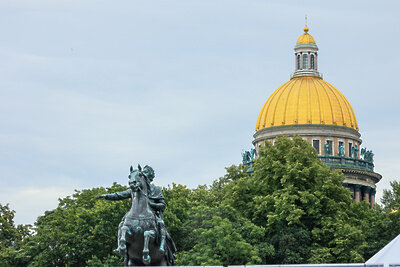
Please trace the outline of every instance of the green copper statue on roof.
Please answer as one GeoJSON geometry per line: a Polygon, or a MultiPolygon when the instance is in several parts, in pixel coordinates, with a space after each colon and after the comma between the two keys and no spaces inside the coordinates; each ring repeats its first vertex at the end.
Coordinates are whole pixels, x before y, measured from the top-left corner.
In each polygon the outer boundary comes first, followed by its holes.
{"type": "Polygon", "coordinates": [[[367,150],[366,148],[362,148],[360,153],[364,160],[368,162],[373,163],[373,159],[374,153],[373,154],[372,150],[367,150]]]}
{"type": "Polygon", "coordinates": [[[327,141],[324,145],[324,151],[326,156],[331,155],[331,146],[327,141]]]}
{"type": "Polygon", "coordinates": [[[357,145],[356,145],[352,147],[352,154],[354,158],[358,158],[358,153],[359,149],[357,145]]]}
{"type": "Polygon", "coordinates": [[[339,146],[339,151],[338,152],[340,153],[338,153],[340,157],[344,157],[345,155],[345,148],[343,143],[342,142],[339,146]]]}

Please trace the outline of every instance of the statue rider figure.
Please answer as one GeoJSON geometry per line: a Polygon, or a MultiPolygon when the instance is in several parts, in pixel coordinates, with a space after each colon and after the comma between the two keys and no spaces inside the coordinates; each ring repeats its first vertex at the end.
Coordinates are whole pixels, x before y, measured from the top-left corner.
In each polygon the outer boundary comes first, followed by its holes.
{"type": "MultiPolygon", "coordinates": [[[[160,188],[152,184],[151,183],[155,176],[154,170],[149,166],[146,165],[143,169],[142,173],[145,177],[147,181],[150,186],[148,190],[148,194],[149,204],[155,216],[157,224],[157,229],[159,233],[160,239],[160,250],[164,255],[165,251],[165,242],[167,237],[169,242],[172,242],[174,249],[176,250],[172,240],[165,228],[163,217],[163,212],[166,206],[163,195],[160,188]]],[[[124,254],[126,250],[126,243],[125,236],[122,236],[122,228],[125,222],[126,214],[119,225],[118,230],[118,248],[113,251],[119,254],[124,254]]],[[[111,194],[105,194],[98,197],[99,198],[103,198],[107,200],[121,200],[131,198],[132,189],[128,189],[128,190],[111,194]]]]}
{"type": "Polygon", "coordinates": [[[148,184],[150,184],[149,192],[149,204],[154,212],[156,218],[158,231],[161,237],[160,242],[160,250],[164,254],[166,250],[164,249],[167,233],[164,222],[163,217],[163,213],[165,209],[166,205],[164,201],[164,197],[162,193],[160,188],[152,184],[151,184],[155,176],[154,170],[149,166],[146,165],[143,169],[143,174],[146,178],[148,180],[148,184]]]}

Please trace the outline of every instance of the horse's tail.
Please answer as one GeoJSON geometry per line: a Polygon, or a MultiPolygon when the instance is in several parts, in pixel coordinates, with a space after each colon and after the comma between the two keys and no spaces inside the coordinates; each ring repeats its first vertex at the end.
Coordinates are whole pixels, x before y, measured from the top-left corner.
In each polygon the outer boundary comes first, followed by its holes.
{"type": "Polygon", "coordinates": [[[167,231],[166,232],[166,248],[165,255],[167,263],[170,266],[174,266],[175,264],[175,254],[177,250],[174,242],[167,231]]]}
{"type": "Polygon", "coordinates": [[[160,245],[161,243],[162,233],[161,235],[162,231],[162,227],[161,223],[158,222],[157,218],[154,220],[156,221],[157,235],[156,241],[155,239],[157,245],[160,245]]]}
{"type": "Polygon", "coordinates": [[[129,257],[128,252],[128,250],[127,250],[124,256],[124,266],[128,266],[129,257]]]}

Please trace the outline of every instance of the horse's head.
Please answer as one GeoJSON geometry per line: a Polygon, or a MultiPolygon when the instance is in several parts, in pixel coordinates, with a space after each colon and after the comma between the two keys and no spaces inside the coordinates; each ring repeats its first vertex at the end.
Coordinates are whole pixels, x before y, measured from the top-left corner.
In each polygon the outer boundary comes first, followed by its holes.
{"type": "Polygon", "coordinates": [[[128,177],[129,179],[129,185],[132,191],[137,192],[135,191],[143,190],[145,187],[147,190],[147,185],[146,178],[142,171],[142,169],[140,165],[138,165],[138,169],[133,169],[132,165],[130,168],[130,173],[128,177]]]}

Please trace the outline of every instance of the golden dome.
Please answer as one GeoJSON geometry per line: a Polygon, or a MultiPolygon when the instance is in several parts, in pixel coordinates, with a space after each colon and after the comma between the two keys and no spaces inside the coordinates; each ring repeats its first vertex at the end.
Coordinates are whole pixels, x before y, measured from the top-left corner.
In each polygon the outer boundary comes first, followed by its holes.
{"type": "Polygon", "coordinates": [[[308,30],[309,30],[307,26],[304,29],[304,34],[301,35],[297,40],[297,41],[296,45],[303,44],[316,44],[316,43],[313,37],[309,34],[308,35],[308,30]]]}
{"type": "Polygon", "coordinates": [[[358,130],[358,125],[355,114],[350,104],[344,96],[332,85],[318,77],[312,76],[302,76],[293,78],[278,88],[268,99],[261,110],[258,117],[256,127],[256,131],[273,126],[315,124],[344,126],[358,130]]]}

